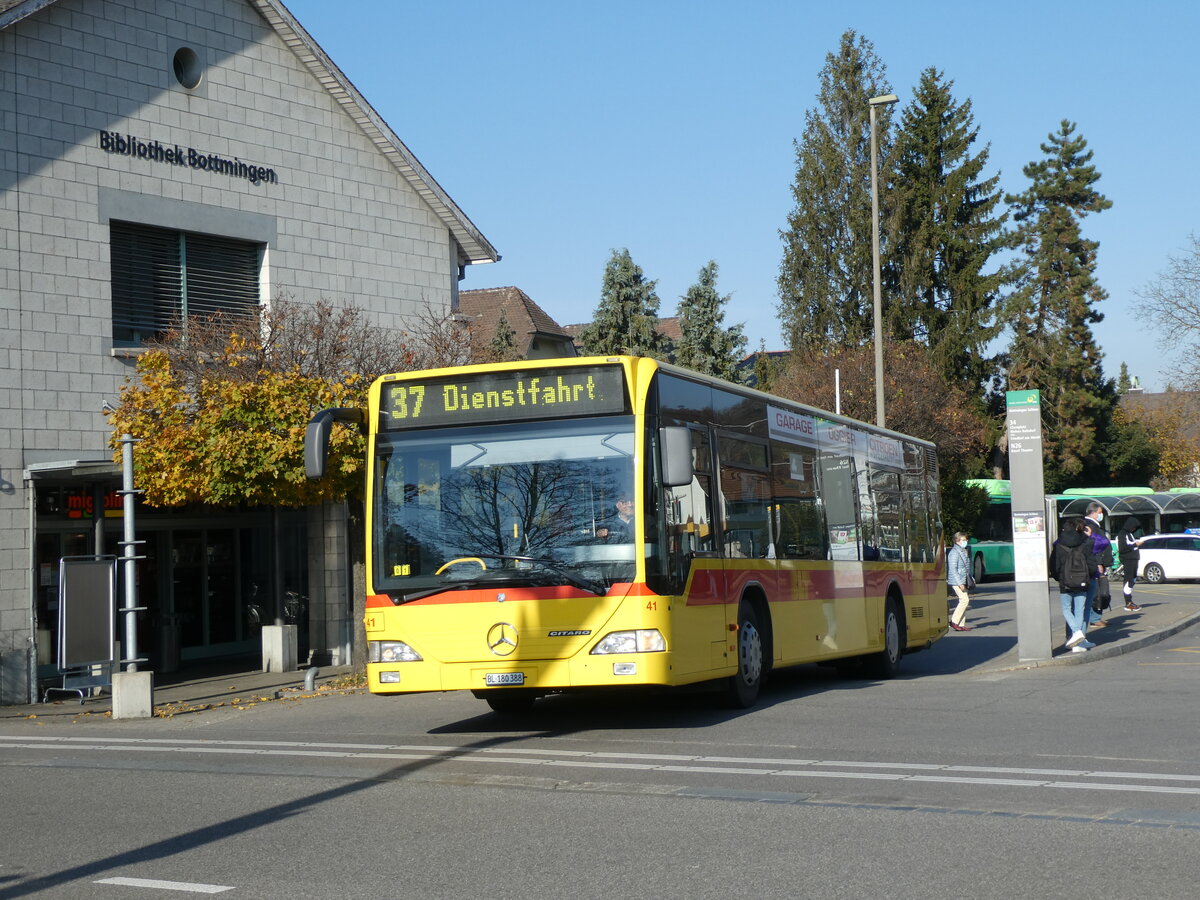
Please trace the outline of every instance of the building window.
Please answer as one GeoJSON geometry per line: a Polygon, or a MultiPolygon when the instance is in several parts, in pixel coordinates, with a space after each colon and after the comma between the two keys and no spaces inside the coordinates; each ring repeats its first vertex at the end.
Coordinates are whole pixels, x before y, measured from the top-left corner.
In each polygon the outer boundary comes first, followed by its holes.
{"type": "Polygon", "coordinates": [[[262,245],[252,242],[115,221],[111,223],[111,249],[114,347],[137,346],[171,328],[184,325],[189,317],[219,314],[252,316],[259,304],[262,245]]]}
{"type": "Polygon", "coordinates": [[[197,53],[188,47],[182,47],[173,56],[173,71],[178,82],[189,91],[198,87],[203,77],[203,68],[197,53]]]}

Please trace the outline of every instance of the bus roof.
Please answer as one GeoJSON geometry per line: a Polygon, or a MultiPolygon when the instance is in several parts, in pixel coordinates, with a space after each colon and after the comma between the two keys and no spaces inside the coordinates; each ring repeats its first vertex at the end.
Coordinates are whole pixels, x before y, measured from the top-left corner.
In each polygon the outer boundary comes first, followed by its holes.
{"type": "Polygon", "coordinates": [[[1098,488],[1072,488],[1063,490],[1061,496],[1078,497],[1109,497],[1143,495],[1155,493],[1151,487],[1100,487],[1098,488]]]}
{"type": "Polygon", "coordinates": [[[1011,501],[1011,482],[1007,479],[965,479],[967,485],[983,488],[988,493],[990,498],[995,501],[1002,500],[1011,501]]]}

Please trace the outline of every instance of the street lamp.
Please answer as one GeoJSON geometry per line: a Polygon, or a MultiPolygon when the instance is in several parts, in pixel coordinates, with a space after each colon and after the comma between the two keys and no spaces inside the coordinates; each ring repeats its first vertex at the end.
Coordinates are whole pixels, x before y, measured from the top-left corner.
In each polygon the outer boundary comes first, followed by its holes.
{"type": "Polygon", "coordinates": [[[876,424],[882,427],[886,425],[885,412],[883,369],[883,346],[880,271],[879,206],[878,202],[877,167],[876,108],[898,102],[898,98],[894,93],[870,98],[869,103],[871,150],[872,247],[873,259],[873,299],[875,370],[876,424]]]}

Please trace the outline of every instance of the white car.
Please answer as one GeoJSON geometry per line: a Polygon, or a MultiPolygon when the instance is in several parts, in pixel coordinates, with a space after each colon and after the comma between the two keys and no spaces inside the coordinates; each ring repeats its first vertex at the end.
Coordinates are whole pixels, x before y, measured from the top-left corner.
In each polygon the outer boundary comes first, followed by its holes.
{"type": "Polygon", "coordinates": [[[1161,583],[1167,579],[1200,579],[1200,535],[1182,534],[1156,534],[1144,538],[1140,546],[1140,577],[1148,583],[1161,583]]]}

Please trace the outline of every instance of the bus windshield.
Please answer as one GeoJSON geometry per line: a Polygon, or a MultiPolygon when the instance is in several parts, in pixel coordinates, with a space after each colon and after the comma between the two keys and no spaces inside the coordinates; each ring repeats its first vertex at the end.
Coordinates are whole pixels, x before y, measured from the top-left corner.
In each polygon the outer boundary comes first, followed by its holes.
{"type": "Polygon", "coordinates": [[[620,521],[618,509],[628,512],[634,473],[633,417],[619,416],[378,434],[373,487],[373,579],[376,592],[392,594],[394,600],[410,600],[442,590],[527,585],[568,585],[600,594],[614,583],[633,580],[636,532],[632,523],[620,521]]]}

